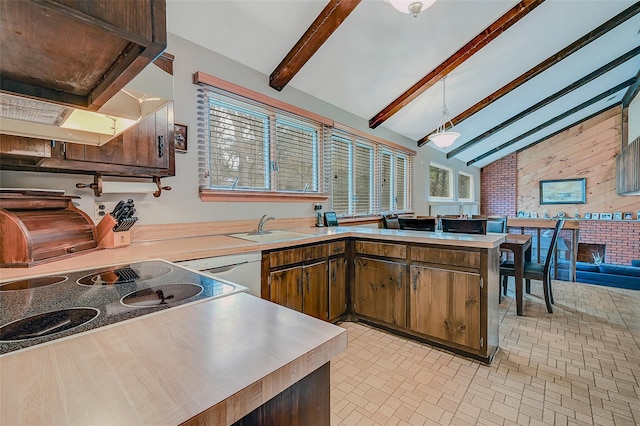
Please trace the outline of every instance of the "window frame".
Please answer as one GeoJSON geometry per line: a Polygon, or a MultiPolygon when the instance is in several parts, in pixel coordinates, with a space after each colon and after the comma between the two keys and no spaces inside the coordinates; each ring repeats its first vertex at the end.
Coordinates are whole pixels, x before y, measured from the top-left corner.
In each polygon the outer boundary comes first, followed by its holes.
{"type": "Polygon", "coordinates": [[[428,171],[429,179],[429,185],[428,190],[429,192],[428,197],[429,201],[438,202],[450,202],[455,201],[454,182],[455,175],[454,174],[454,169],[432,161],[429,164],[429,173],[428,171]],[[449,192],[450,196],[448,197],[435,196],[431,194],[431,167],[434,167],[443,170],[447,171],[449,175],[449,192]]]}
{"type": "Polygon", "coordinates": [[[457,177],[458,181],[456,186],[457,190],[457,197],[458,201],[467,202],[475,202],[475,179],[473,174],[460,170],[458,170],[457,177]],[[470,194],[470,198],[464,198],[460,196],[460,176],[462,175],[468,177],[470,181],[470,186],[469,190],[470,194]]]}

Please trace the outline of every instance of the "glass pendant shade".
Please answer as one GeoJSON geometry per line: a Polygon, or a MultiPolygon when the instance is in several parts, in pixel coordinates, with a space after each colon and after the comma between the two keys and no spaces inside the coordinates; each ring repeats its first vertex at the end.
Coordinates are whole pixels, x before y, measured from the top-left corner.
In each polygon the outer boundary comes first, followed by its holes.
{"type": "Polygon", "coordinates": [[[393,6],[397,10],[403,13],[410,14],[415,18],[420,12],[425,10],[433,4],[436,0],[413,1],[397,0],[385,0],[393,6]]]}

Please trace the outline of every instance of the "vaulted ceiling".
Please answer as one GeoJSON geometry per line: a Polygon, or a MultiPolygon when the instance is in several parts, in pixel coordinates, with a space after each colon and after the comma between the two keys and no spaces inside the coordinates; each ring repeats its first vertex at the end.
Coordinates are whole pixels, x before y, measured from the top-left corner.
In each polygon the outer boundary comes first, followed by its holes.
{"type": "Polygon", "coordinates": [[[640,2],[627,0],[438,0],[415,18],[397,11],[383,0],[237,0],[233,1],[167,0],[168,31],[219,53],[271,77],[271,86],[282,91],[292,87],[368,120],[374,135],[377,127],[384,127],[416,141],[416,147],[428,143],[426,136],[435,130],[441,119],[443,88],[441,78],[446,75],[446,103],[456,131],[462,135],[452,146],[443,150],[447,156],[480,167],[553,135],[602,111],[629,101],[638,91],[640,72],[640,2]]]}

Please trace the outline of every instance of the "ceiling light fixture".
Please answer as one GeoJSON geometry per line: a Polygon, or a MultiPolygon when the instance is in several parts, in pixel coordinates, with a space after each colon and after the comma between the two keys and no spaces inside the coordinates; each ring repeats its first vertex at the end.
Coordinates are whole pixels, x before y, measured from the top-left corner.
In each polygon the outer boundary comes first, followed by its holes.
{"type": "Polygon", "coordinates": [[[432,142],[437,146],[441,148],[446,148],[452,145],[459,136],[460,138],[460,133],[452,131],[454,126],[450,118],[449,112],[446,106],[445,99],[445,82],[446,76],[442,78],[443,88],[443,95],[442,116],[439,124],[436,130],[436,132],[428,136],[428,140],[432,142]],[[449,131],[446,131],[447,124],[451,125],[449,131]]]}
{"type": "Polygon", "coordinates": [[[410,14],[414,17],[417,17],[420,12],[425,10],[431,6],[437,0],[415,1],[391,0],[385,0],[386,2],[391,4],[395,9],[403,13],[410,14]]]}

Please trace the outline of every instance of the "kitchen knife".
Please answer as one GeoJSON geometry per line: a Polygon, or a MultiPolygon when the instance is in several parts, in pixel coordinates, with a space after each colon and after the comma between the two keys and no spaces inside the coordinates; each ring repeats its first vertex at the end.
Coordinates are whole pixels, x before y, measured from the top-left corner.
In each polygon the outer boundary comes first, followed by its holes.
{"type": "Polygon", "coordinates": [[[120,200],[115,207],[111,213],[110,213],[112,217],[116,217],[116,213],[124,206],[124,200],[120,200]]]}

